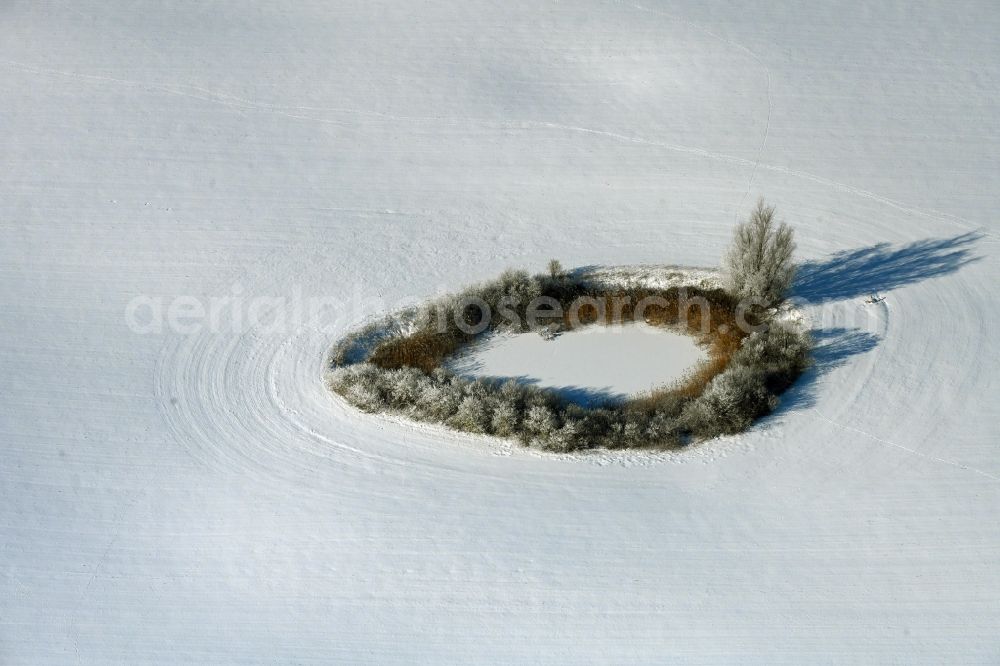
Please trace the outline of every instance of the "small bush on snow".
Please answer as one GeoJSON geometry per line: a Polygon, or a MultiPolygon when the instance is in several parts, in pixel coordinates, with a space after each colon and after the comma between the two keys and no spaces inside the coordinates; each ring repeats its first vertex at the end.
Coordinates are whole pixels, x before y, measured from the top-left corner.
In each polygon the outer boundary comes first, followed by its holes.
{"type": "Polygon", "coordinates": [[[426,382],[426,376],[413,368],[401,368],[391,373],[389,379],[391,383],[390,388],[393,403],[397,405],[411,405],[417,402],[422,388],[426,382]]]}
{"type": "Polygon", "coordinates": [[[657,412],[650,419],[646,428],[645,437],[646,441],[652,445],[667,446],[675,446],[680,444],[682,440],[681,433],[678,422],[675,416],[665,412],[657,412]]]}
{"type": "Polygon", "coordinates": [[[552,434],[558,426],[558,422],[552,410],[545,406],[537,405],[529,408],[523,422],[522,435],[526,443],[536,442],[541,444],[544,448],[552,434]]]}
{"type": "Polygon", "coordinates": [[[776,406],[777,399],[768,391],[761,373],[747,366],[735,365],[728,368],[711,381],[703,394],[686,406],[680,417],[681,424],[698,438],[708,438],[723,434],[733,434],[746,429],[755,418],[768,412],[776,406]]]}
{"type": "Polygon", "coordinates": [[[483,398],[473,395],[466,395],[459,404],[455,414],[450,417],[447,422],[449,426],[461,431],[476,433],[488,433],[491,419],[484,404],[483,398]]]}
{"type": "Polygon", "coordinates": [[[500,399],[491,417],[491,427],[494,434],[503,437],[508,437],[513,436],[519,431],[521,414],[516,404],[500,399]]]}
{"type": "Polygon", "coordinates": [[[766,331],[756,332],[744,339],[739,350],[731,358],[731,364],[752,368],[763,375],[771,382],[778,385],[791,383],[808,365],[812,341],[809,335],[788,325],[780,323],[772,323],[766,331]]]}
{"type": "Polygon", "coordinates": [[[570,420],[561,427],[551,433],[544,446],[549,450],[559,452],[569,452],[581,448],[579,444],[584,434],[582,431],[581,425],[578,421],[570,420]]]}

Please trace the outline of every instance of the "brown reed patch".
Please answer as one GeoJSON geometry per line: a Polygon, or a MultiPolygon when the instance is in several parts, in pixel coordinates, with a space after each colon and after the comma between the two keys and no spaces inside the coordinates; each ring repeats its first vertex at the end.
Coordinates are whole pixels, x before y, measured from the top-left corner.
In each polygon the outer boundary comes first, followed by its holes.
{"type": "Polygon", "coordinates": [[[397,369],[403,367],[414,367],[428,373],[441,366],[445,358],[457,351],[463,340],[450,332],[419,331],[411,335],[386,341],[375,349],[369,360],[372,364],[385,369],[397,369]]]}

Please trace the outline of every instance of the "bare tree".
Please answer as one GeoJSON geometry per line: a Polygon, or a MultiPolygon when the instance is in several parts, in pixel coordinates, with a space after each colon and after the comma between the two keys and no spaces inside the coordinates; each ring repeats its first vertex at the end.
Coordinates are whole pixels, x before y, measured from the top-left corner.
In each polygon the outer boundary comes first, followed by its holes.
{"type": "Polygon", "coordinates": [[[760,199],[747,221],[739,223],[735,229],[733,239],[724,261],[727,289],[740,300],[755,300],[765,304],[773,304],[781,301],[790,287],[795,274],[795,266],[791,259],[795,248],[793,229],[786,224],[775,222],[775,209],[760,199]]]}

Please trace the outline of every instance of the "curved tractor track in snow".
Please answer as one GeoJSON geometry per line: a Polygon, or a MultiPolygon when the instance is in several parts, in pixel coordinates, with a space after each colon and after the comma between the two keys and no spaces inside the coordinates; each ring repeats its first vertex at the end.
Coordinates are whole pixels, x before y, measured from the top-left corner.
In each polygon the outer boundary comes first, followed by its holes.
{"type": "Polygon", "coordinates": [[[0,397],[0,663],[266,662],[275,663],[663,662],[996,663],[1000,619],[1000,409],[997,208],[997,7],[958,12],[947,2],[899,9],[883,3],[745,8],[701,2],[495,2],[273,3],[55,3],[8,2],[0,30],[3,177],[0,181],[0,397]],[[733,221],[761,194],[796,228],[802,269],[794,295],[817,337],[817,364],[784,395],[778,411],[743,434],[671,453],[605,452],[558,456],[395,419],[361,414],[333,397],[320,381],[325,354],[334,341],[367,318],[515,268],[538,270],[553,256],[567,266],[643,264],[715,265],[728,241],[733,221]],[[261,322],[140,335],[122,319],[135,297],[234,297],[260,305],[261,322]],[[347,300],[269,326],[285,309],[271,298],[347,300]]]}
{"type": "MultiPolygon", "coordinates": [[[[866,476],[871,458],[901,458],[890,463],[904,466],[924,462],[951,465],[996,480],[998,476],[952,459],[937,436],[904,446],[893,442],[892,424],[921,420],[938,409],[935,392],[896,414],[885,414],[877,391],[916,373],[946,383],[959,379],[935,373],[954,364],[966,369],[989,343],[980,327],[948,331],[948,322],[969,321],[990,295],[985,285],[973,283],[960,274],[963,265],[976,262],[975,246],[984,239],[974,234],[940,238],[916,247],[872,248],[868,256],[840,261],[836,254],[805,263],[797,295],[818,338],[817,367],[809,372],[802,387],[793,387],[778,415],[765,420],[741,445],[779,439],[790,449],[782,455],[831,457],[830,451],[815,451],[801,444],[844,429],[862,436],[831,456],[841,470],[866,476]],[[921,300],[894,288],[880,304],[866,304],[863,284],[881,278],[904,286],[942,277],[942,283],[924,286],[928,296],[921,300]],[[929,335],[958,335],[957,349],[943,349],[907,341],[929,335]],[[869,415],[878,423],[866,431],[858,415],[869,415]]],[[[328,394],[320,378],[327,348],[343,328],[333,311],[290,327],[272,327],[273,312],[262,310],[262,324],[237,333],[202,332],[168,339],[157,370],[157,390],[166,420],[178,438],[199,461],[228,470],[240,470],[263,482],[300,484],[307,479],[323,488],[324,478],[382,465],[421,469],[426,473],[490,475],[496,453],[510,454],[510,444],[398,419],[362,414],[328,394]],[[362,424],[368,419],[378,423],[377,436],[362,424]],[[465,462],[460,448],[480,451],[465,462]]],[[[238,278],[247,299],[291,293],[304,277],[294,255],[267,261],[268,272],[259,278],[245,273],[238,278]]],[[[636,453],[602,452],[545,458],[632,464],[714,458],[733,446],[732,438],[705,443],[683,453],[636,453]]],[[[894,237],[891,223],[868,233],[877,238],[894,237]]],[[[822,487],[824,474],[813,479],[807,469],[803,487],[822,487]]],[[[524,451],[520,455],[537,458],[540,454],[524,451]]]]}

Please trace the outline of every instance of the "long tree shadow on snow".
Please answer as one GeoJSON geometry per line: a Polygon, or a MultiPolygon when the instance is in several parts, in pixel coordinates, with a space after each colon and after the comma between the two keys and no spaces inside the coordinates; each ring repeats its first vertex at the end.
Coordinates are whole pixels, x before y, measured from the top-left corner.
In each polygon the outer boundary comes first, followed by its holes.
{"type": "MultiPolygon", "coordinates": [[[[973,245],[984,236],[981,232],[974,231],[947,238],[926,239],[895,247],[887,243],[838,252],[824,259],[801,263],[791,296],[800,303],[815,304],[866,296],[875,291],[886,291],[932,278],[950,274],[980,259],[972,254],[973,245]]],[[[819,378],[856,356],[870,352],[880,343],[880,337],[866,330],[835,327],[809,331],[814,340],[813,365],[782,396],[777,413],[813,406],[819,378]]]]}
{"type": "Polygon", "coordinates": [[[874,349],[880,340],[878,336],[862,329],[830,328],[810,331],[814,341],[812,370],[821,375],[843,365],[853,356],[865,353],[874,349]]]}
{"type": "Polygon", "coordinates": [[[875,291],[886,291],[934,277],[950,274],[980,258],[972,256],[972,245],[983,237],[981,232],[974,231],[947,238],[931,238],[896,247],[886,243],[880,243],[872,246],[838,252],[824,259],[800,263],[792,294],[795,299],[812,304],[865,296],[875,291]]]}
{"type": "Polygon", "coordinates": [[[807,409],[814,406],[819,378],[831,371],[845,364],[852,358],[873,351],[880,341],[879,336],[861,329],[829,328],[827,329],[815,329],[810,332],[815,344],[812,355],[812,364],[787,391],[780,396],[780,404],[775,414],[798,409],[807,409]]]}

